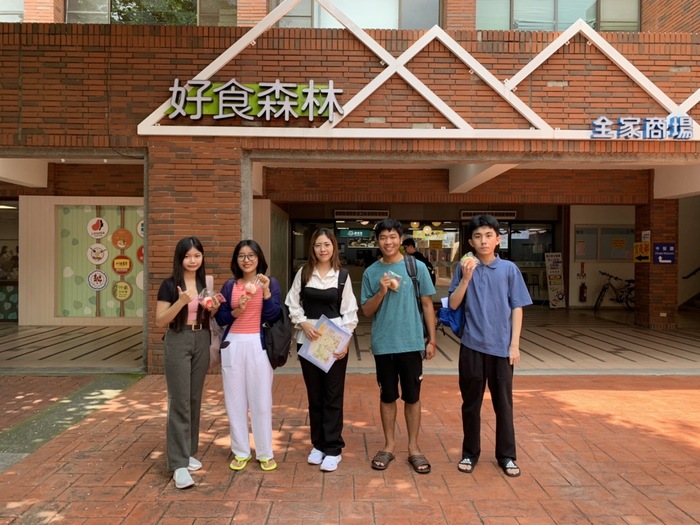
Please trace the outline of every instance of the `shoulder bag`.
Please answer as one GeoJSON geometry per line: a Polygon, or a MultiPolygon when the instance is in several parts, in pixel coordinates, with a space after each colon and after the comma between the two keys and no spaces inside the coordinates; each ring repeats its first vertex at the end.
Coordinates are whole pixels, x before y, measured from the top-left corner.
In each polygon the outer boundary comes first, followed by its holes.
{"type": "Polygon", "coordinates": [[[273,370],[284,365],[287,361],[291,352],[292,342],[292,325],[287,307],[284,303],[281,303],[281,314],[279,318],[273,322],[265,321],[262,326],[264,333],[265,344],[267,355],[273,370]]]}

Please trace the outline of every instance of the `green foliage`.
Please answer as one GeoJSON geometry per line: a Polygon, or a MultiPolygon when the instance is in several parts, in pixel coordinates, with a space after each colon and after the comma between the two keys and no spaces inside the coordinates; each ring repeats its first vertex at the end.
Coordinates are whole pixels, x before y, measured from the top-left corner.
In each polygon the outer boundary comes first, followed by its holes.
{"type": "Polygon", "coordinates": [[[133,25],[197,25],[197,11],[196,0],[111,0],[111,12],[112,22],[133,25]]]}

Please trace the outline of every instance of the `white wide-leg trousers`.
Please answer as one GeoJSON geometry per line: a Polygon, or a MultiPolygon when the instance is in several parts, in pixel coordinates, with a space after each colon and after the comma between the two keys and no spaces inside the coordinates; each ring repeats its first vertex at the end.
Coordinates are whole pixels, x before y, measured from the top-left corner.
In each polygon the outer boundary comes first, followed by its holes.
{"type": "Polygon", "coordinates": [[[273,371],[268,359],[266,351],[262,348],[259,334],[228,334],[226,339],[230,342],[229,346],[221,350],[222,362],[222,376],[225,404],[230,427],[231,450],[235,456],[246,458],[251,455],[248,420],[249,411],[257,460],[265,460],[273,458],[272,439],[272,393],[273,371]]]}

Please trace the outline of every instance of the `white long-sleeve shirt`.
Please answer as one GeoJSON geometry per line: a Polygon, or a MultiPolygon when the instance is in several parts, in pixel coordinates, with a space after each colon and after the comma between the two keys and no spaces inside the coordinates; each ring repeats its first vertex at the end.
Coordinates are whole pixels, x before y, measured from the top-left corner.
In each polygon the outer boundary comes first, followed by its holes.
{"type": "MultiPolygon", "coordinates": [[[[285,299],[285,303],[288,307],[291,320],[297,330],[296,337],[297,343],[302,344],[308,340],[300,326],[304,322],[309,322],[315,325],[318,319],[311,319],[307,318],[300,300],[302,272],[303,268],[297,272],[292,285],[285,299]]],[[[348,275],[343,291],[340,308],[341,317],[332,319],[331,320],[352,334],[359,321],[357,313],[358,307],[352,287],[351,279],[348,275]]],[[[323,279],[315,268],[311,277],[305,286],[323,290],[338,287],[339,270],[331,269],[323,279]]]]}

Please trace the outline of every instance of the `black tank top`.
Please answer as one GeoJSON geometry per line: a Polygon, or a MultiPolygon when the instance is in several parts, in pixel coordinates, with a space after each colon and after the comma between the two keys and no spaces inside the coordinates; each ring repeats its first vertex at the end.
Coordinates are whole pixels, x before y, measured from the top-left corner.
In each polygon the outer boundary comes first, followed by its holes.
{"type": "Polygon", "coordinates": [[[302,303],[305,315],[310,319],[318,319],[323,315],[330,319],[341,317],[339,309],[338,292],[338,287],[330,288],[323,290],[305,286],[302,293],[302,303]]]}

